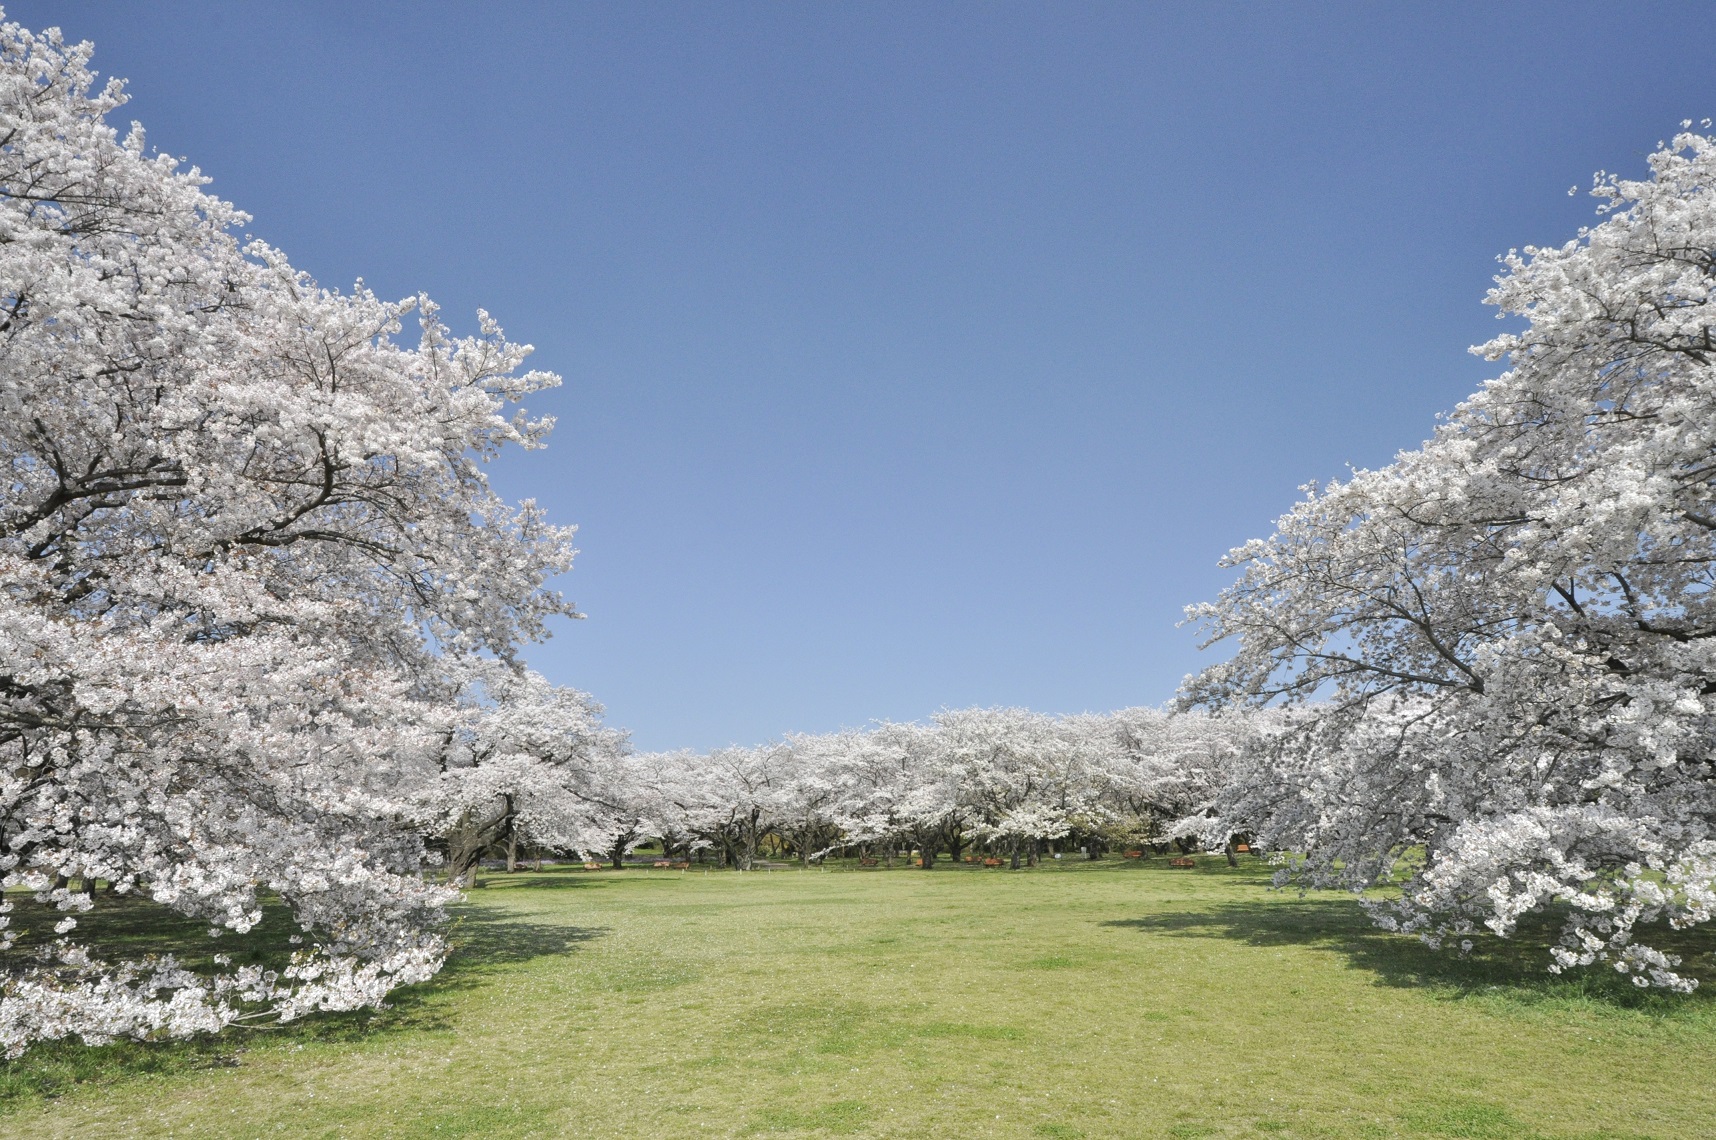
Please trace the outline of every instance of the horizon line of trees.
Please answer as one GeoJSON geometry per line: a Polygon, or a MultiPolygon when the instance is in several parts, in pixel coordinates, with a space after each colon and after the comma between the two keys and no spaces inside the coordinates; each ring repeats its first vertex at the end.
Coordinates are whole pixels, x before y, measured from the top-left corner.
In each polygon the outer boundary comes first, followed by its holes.
{"type": "MultiPolygon", "coordinates": [[[[708,852],[738,870],[751,870],[764,846],[808,864],[838,850],[857,849],[862,856],[911,849],[930,870],[944,851],[956,861],[972,847],[1004,857],[1012,867],[1034,862],[1047,843],[1065,840],[1093,852],[1142,844],[1176,843],[1186,852],[1201,844],[1213,801],[1240,755],[1263,746],[1274,715],[1133,708],[1111,713],[1054,717],[1015,708],[945,710],[926,724],[891,723],[827,734],[796,734],[763,746],[637,753],[618,747],[594,762],[577,757],[560,780],[521,781],[492,791],[491,803],[509,818],[506,827],[493,829],[481,851],[453,837],[449,875],[469,883],[476,855],[505,853],[511,867],[522,850],[574,851],[621,866],[628,851],[659,842],[665,857],[697,858],[708,852]]],[[[1231,835],[1217,841],[1231,853],[1231,835]]]]}

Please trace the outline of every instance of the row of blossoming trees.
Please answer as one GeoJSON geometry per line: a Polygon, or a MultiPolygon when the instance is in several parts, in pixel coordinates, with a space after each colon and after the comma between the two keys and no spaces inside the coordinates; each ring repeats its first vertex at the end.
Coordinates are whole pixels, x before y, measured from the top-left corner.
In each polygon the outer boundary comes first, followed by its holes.
{"type": "Polygon", "coordinates": [[[47,1037],[173,1036],[372,1003],[439,968],[442,908],[488,852],[525,846],[619,856],[647,836],[749,865],[765,837],[806,859],[835,846],[908,844],[930,857],[976,842],[1013,857],[1045,840],[1252,835],[1307,886],[1405,885],[1378,920],[1439,942],[1556,906],[1568,915],[1553,967],[1608,962],[1644,985],[1690,988],[1674,959],[1640,940],[1641,923],[1704,923],[1716,902],[1716,598],[1715,140],[1689,130],[1658,150],[1645,181],[1598,178],[1606,219],[1563,247],[1510,255],[1490,299],[1518,327],[1480,350],[1510,367],[1455,411],[1420,450],[1311,493],[1264,539],[1235,551],[1236,585],[1194,615],[1233,655],[1187,683],[1182,710],[1055,718],[998,709],[700,755],[631,753],[585,694],[552,686],[523,667],[519,651],[572,609],[547,583],[571,565],[571,532],[490,492],[482,464],[507,447],[539,447],[550,425],[509,407],[552,383],[484,316],[480,336],[454,338],[426,299],[398,303],[320,288],[265,244],[236,237],[246,218],[203,190],[204,180],[105,123],[124,94],[94,85],[87,48],[0,27],[0,750],[0,1047],[11,1056],[47,1037]],[[249,930],[274,898],[303,930],[288,964],[188,970],[169,956],[106,962],[79,938],[78,919],[112,893],[147,898],[223,930],[249,930]],[[53,917],[51,934],[14,923],[22,896],[53,917]]]}
{"type": "Polygon", "coordinates": [[[1260,748],[1270,716],[1140,709],[1056,718],[1019,709],[972,709],[940,713],[930,724],[883,724],[861,731],[795,736],[763,747],[625,755],[602,767],[602,785],[589,794],[601,809],[589,817],[589,842],[617,864],[627,849],[648,839],[660,840],[669,854],[708,851],[740,870],[751,868],[765,840],[776,852],[810,863],[836,851],[861,854],[915,851],[928,870],[943,853],[956,861],[970,848],[1004,856],[1014,868],[1060,839],[1095,853],[1114,845],[1196,840],[1215,828],[1206,813],[1239,757],[1260,748]]]}

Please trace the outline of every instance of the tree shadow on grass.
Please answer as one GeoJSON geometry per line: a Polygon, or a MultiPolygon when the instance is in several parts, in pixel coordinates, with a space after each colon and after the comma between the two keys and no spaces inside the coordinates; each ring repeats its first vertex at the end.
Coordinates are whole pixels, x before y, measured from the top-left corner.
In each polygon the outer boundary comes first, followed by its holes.
{"type": "MultiPolygon", "coordinates": [[[[356,1044],[394,1034],[451,1030],[458,996],[508,967],[573,951],[578,945],[604,936],[606,930],[533,923],[480,901],[455,907],[447,936],[452,951],[442,971],[432,981],[390,993],[387,1008],[315,1014],[285,1025],[233,1029],[188,1040],[151,1042],[122,1041],[89,1047],[74,1039],[41,1043],[15,1061],[0,1061],[0,1115],[87,1086],[236,1066],[246,1052],[302,1048],[310,1044],[356,1044]]],[[[245,934],[209,939],[206,923],[188,919],[142,899],[102,899],[96,910],[81,918],[77,934],[106,958],[123,958],[170,951],[189,967],[207,966],[213,952],[229,953],[235,964],[282,965],[291,949],[288,939],[296,930],[284,905],[266,904],[262,923],[245,934]]],[[[46,917],[46,909],[20,902],[15,918],[46,917]]],[[[39,934],[23,941],[23,946],[42,940],[39,934]]],[[[50,921],[23,925],[49,927],[50,921]]]]}
{"type": "Polygon", "coordinates": [[[1363,910],[1351,898],[1275,898],[1249,903],[1229,903],[1198,911],[1163,913],[1102,924],[1172,937],[1233,939],[1258,947],[1310,946],[1334,952],[1353,967],[1372,973],[1377,985],[1424,990],[1446,1000],[1502,1001],[1510,1004],[1633,1011],[1662,1017],[1716,1019],[1716,932],[1704,927],[1680,932],[1663,927],[1641,930],[1637,940],[1682,957],[1681,973],[1701,980],[1700,989],[1690,996],[1637,987],[1610,968],[1598,966],[1557,975],[1549,973],[1549,948],[1556,940],[1562,916],[1547,913],[1523,922],[1514,937],[1503,939],[1488,933],[1471,935],[1472,951],[1463,955],[1453,948],[1433,949],[1415,937],[1387,932],[1373,925],[1363,910]]]}
{"type": "Polygon", "coordinates": [[[454,921],[448,936],[453,951],[439,978],[478,976],[494,972],[496,968],[567,953],[579,944],[603,937],[608,931],[604,928],[586,928],[529,922],[510,915],[505,909],[476,902],[454,908],[454,921]]]}

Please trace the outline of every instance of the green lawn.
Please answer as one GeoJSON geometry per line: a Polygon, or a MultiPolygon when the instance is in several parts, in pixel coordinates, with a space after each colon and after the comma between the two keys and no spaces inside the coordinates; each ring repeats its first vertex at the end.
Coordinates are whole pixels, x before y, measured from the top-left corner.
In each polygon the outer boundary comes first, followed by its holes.
{"type": "Polygon", "coordinates": [[[1539,972],[1543,952],[1490,943],[1464,962],[1371,930],[1351,901],[1271,892],[1255,864],[1232,873],[1217,858],[1190,872],[1152,865],[1061,863],[1030,871],[790,870],[745,874],[640,870],[498,875],[463,909],[462,954],[443,976],[375,1017],[324,1018],[298,1028],[166,1046],[48,1047],[0,1070],[0,1135],[24,1137],[589,1137],[666,1139],[709,1136],[994,1137],[1702,1137],[1716,1132],[1716,1001],[1640,995],[1604,975],[1557,982],[1539,972]]]}

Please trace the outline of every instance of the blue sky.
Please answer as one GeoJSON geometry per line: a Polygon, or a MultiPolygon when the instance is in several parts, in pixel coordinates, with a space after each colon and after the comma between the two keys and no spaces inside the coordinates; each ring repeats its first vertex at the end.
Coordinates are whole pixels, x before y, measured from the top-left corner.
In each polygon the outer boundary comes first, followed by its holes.
{"type": "Polygon", "coordinates": [[[1630,174],[1681,119],[1716,115],[1715,9],[1703,5],[517,4],[12,3],[8,17],[95,41],[97,68],[126,78],[154,147],[190,158],[300,267],[341,288],[360,276],[388,297],[427,291],[462,332],[482,305],[567,383],[531,406],[560,417],[551,448],[498,466],[497,485],[580,527],[581,557],[563,587],[589,615],[528,655],[551,679],[592,691],[642,747],[702,747],[930,714],[942,706],[1018,704],[1057,713],[1164,701],[1203,659],[1179,609],[1220,591],[1224,550],[1267,530],[1305,482],[1388,461],[1491,371],[1464,350],[1498,330],[1481,296],[1507,247],[1569,240],[1593,203],[1566,193],[1600,167],[1630,174]]]}

